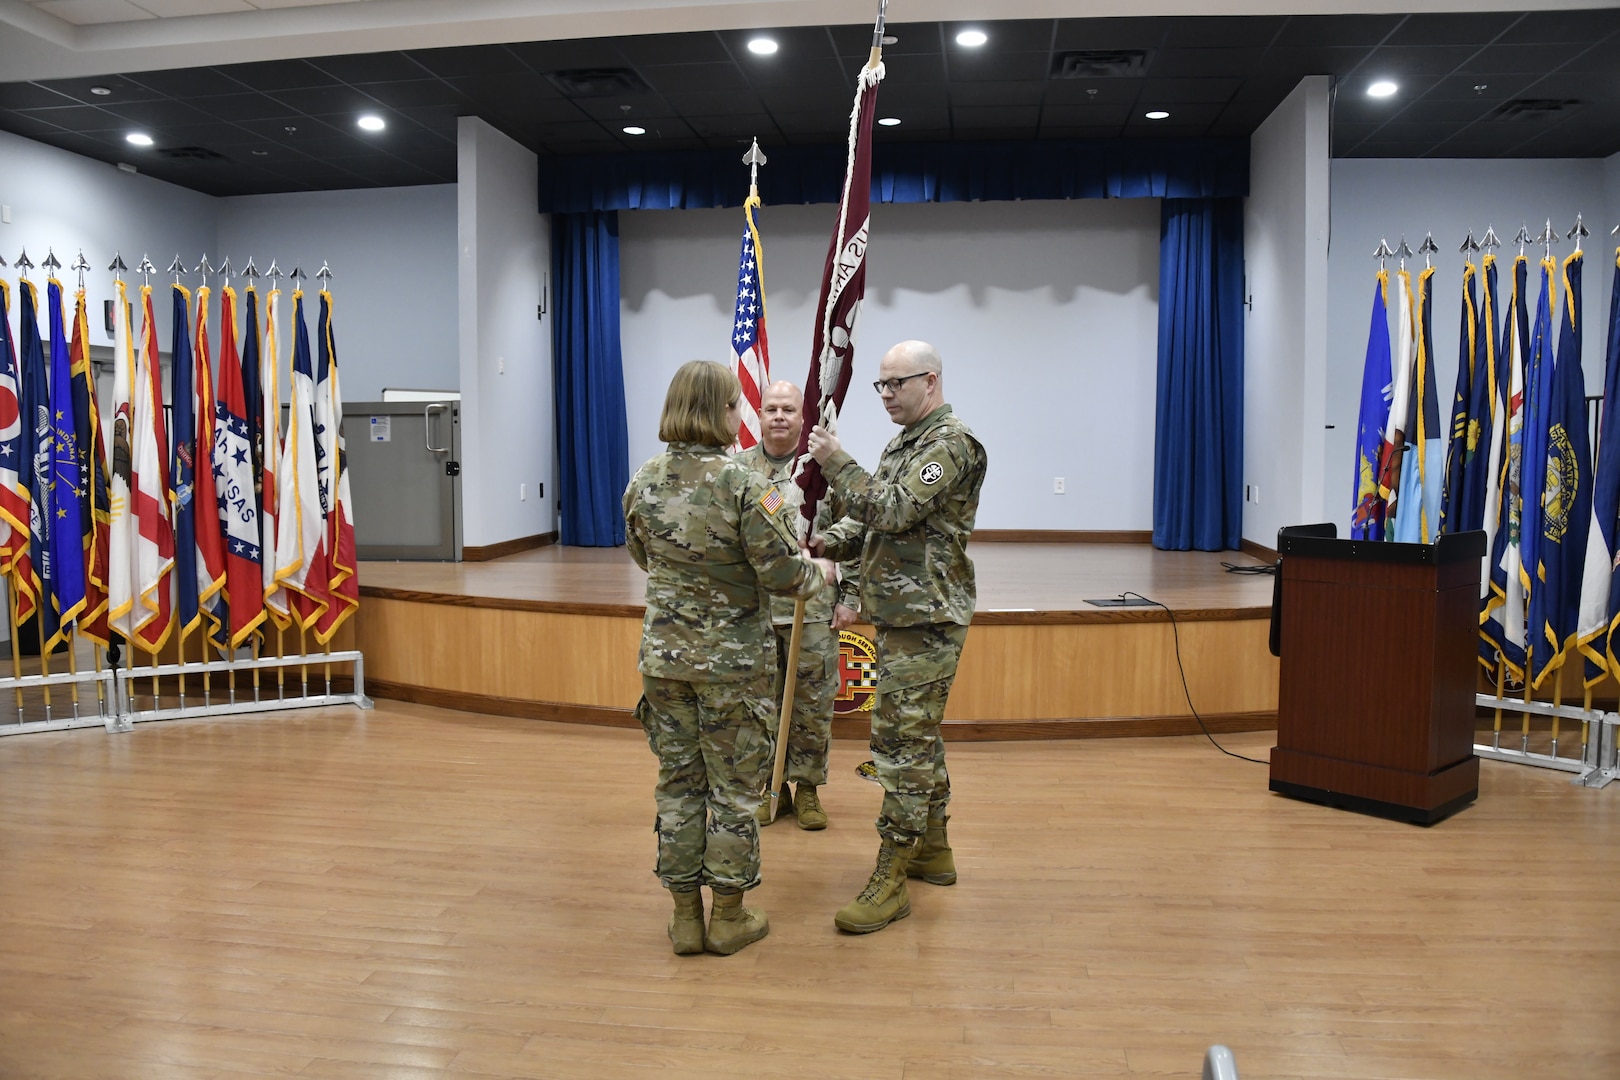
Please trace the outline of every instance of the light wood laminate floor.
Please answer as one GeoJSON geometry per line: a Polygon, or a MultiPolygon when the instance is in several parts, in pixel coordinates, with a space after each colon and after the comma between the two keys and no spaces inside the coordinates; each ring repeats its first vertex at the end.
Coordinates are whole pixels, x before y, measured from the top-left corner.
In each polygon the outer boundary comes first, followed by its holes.
{"type": "MultiPolygon", "coordinates": [[[[146,724],[121,737],[91,729],[0,741],[0,1077],[132,1080],[136,1078],[847,1077],[871,1080],[1007,1077],[1195,1077],[1208,1044],[1230,1045],[1243,1078],[1591,1078],[1620,1076],[1620,792],[1573,789],[1567,775],[1484,761],[1479,804],[1428,830],[1271,796],[1265,767],[1223,756],[1200,737],[952,746],[958,886],[913,885],[913,916],[871,937],[840,936],[830,917],[865,881],[874,853],[878,788],[853,775],[865,747],[835,742],[827,831],[807,834],[785,820],[764,832],[764,885],[751,896],[771,917],[771,936],[732,958],[672,956],[664,931],[669,902],[653,878],[653,759],[639,733],[476,715],[384,702],[379,708],[146,724]]],[[[1232,748],[1264,759],[1272,733],[1223,736],[1232,748]]]]}

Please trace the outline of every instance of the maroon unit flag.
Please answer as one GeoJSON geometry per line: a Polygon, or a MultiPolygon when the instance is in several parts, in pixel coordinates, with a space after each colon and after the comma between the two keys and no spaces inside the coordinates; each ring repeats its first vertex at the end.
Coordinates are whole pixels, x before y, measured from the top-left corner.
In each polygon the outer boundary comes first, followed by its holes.
{"type": "Polygon", "coordinates": [[[861,71],[851,123],[848,162],[839,212],[832,236],[819,295],[810,369],[805,385],[806,403],[814,396],[816,407],[806,418],[797,450],[800,462],[796,480],[805,493],[802,503],[803,531],[807,532],[814,520],[817,504],[828,488],[818,463],[808,455],[808,437],[814,423],[833,433],[852,375],[856,323],[864,293],[869,220],[871,161],[871,135],[878,85],[885,72],[874,48],[873,60],[861,71]]]}

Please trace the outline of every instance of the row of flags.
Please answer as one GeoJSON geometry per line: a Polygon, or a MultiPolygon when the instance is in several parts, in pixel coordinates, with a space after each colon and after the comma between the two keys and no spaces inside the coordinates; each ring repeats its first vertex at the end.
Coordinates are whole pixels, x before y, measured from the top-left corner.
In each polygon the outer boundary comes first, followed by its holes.
{"type": "Polygon", "coordinates": [[[326,645],[358,604],[353,524],[330,293],[320,291],[316,351],[311,353],[302,289],[292,293],[290,409],[284,434],[281,419],[282,292],[272,289],[262,306],[253,286],[240,298],[228,284],[222,290],[219,325],[210,326],[208,286],[193,293],[176,281],[171,290],[173,321],[169,416],[165,412],[153,289],[140,287],[138,324],[124,280],[116,280],[110,428],[103,428],[90,367],[86,292],[81,282],[69,311],[62,283],[49,278],[43,305],[36,285],[23,276],[17,284],[18,334],[11,334],[11,287],[0,279],[0,567],[14,599],[12,627],[38,616],[42,649],[49,651],[77,630],[103,646],[120,637],[154,656],[172,638],[198,633],[221,651],[238,649],[269,625],[310,630],[326,645]]]}
{"type": "Polygon", "coordinates": [[[1404,265],[1393,278],[1381,268],[1375,287],[1358,422],[1351,538],[1432,544],[1443,534],[1483,529],[1488,541],[1481,586],[1479,658],[1486,671],[1539,685],[1571,659],[1581,659],[1583,685],[1590,687],[1609,673],[1620,677],[1620,308],[1620,249],[1616,253],[1614,290],[1609,310],[1605,382],[1596,447],[1590,444],[1581,357],[1583,253],[1578,249],[1558,265],[1549,254],[1540,261],[1532,319],[1529,259],[1522,253],[1514,260],[1504,298],[1495,256],[1487,253],[1476,268],[1470,255],[1463,273],[1458,369],[1446,430],[1442,431],[1432,358],[1432,266],[1421,271],[1415,284],[1404,265]],[[1393,284],[1395,331],[1391,339],[1389,312],[1393,284]]]}

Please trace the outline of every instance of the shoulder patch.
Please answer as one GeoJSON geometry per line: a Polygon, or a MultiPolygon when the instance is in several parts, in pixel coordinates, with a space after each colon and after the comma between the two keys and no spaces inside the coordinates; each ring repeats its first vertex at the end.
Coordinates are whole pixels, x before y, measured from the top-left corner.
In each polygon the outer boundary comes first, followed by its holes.
{"type": "Polygon", "coordinates": [[[928,461],[919,469],[918,478],[923,484],[931,486],[939,482],[944,474],[944,467],[937,461],[928,461]]]}
{"type": "Polygon", "coordinates": [[[777,487],[773,486],[758,500],[759,504],[766,513],[774,516],[784,504],[785,500],[777,487]]]}

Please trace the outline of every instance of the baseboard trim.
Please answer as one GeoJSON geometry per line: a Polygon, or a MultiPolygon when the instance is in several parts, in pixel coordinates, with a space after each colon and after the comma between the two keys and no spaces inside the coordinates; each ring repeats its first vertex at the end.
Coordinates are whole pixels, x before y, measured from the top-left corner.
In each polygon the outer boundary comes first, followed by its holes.
{"type": "Polygon", "coordinates": [[[558,533],[554,531],[514,539],[487,546],[464,546],[462,552],[462,562],[477,562],[490,561],[521,552],[557,543],[558,533]]]}
{"type": "Polygon", "coordinates": [[[1275,563],[1279,557],[1279,553],[1274,549],[1245,538],[1240,542],[1240,550],[1261,562],[1268,563],[1275,563]]]}
{"type": "MultiPolygon", "coordinates": [[[[1189,716],[1160,716],[1014,721],[946,720],[941,732],[949,741],[964,742],[1174,736],[1201,734],[1197,720],[1189,716]]],[[[632,710],[510,698],[367,679],[366,690],[369,696],[464,711],[547,721],[619,728],[640,728],[632,710]]],[[[1212,734],[1276,729],[1276,712],[1215,714],[1202,719],[1212,734]]],[[[840,739],[869,741],[870,716],[851,716],[834,718],[833,737],[840,739]]]]}
{"type": "Polygon", "coordinates": [[[1023,543],[1144,544],[1152,542],[1152,532],[1147,530],[1087,531],[1054,530],[980,529],[973,532],[971,539],[980,542],[1023,543]]]}

